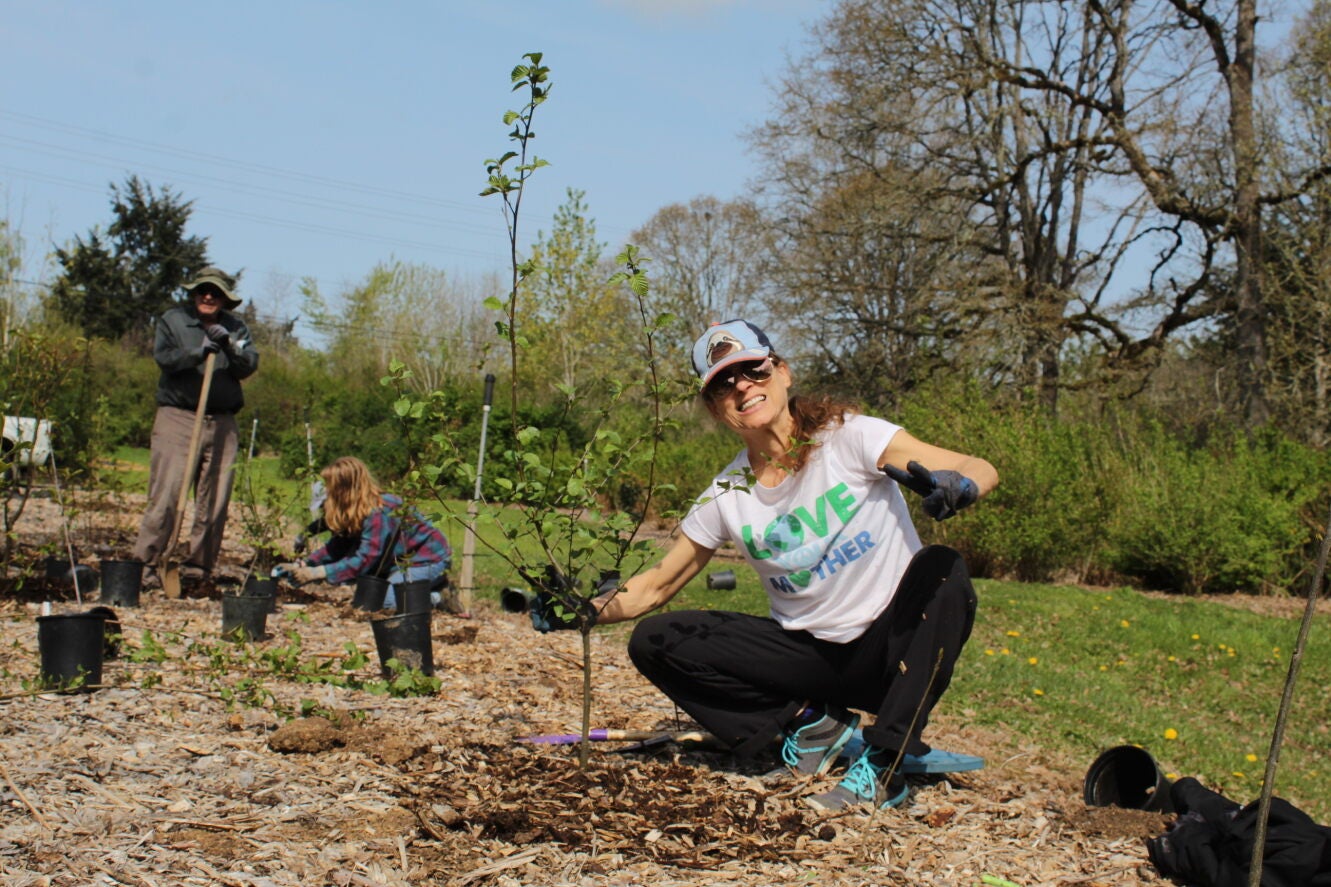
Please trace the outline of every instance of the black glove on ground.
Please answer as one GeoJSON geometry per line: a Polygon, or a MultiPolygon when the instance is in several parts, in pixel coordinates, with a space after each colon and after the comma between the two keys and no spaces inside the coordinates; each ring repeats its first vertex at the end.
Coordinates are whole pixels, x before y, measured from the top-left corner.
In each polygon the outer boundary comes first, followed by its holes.
{"type": "Polygon", "coordinates": [[[962,509],[974,503],[978,497],[978,488],[972,480],[955,471],[945,470],[931,472],[917,461],[910,461],[905,471],[890,465],[884,465],[881,470],[898,483],[910,489],[923,497],[922,507],[926,514],[939,521],[949,518],[962,509]]]}

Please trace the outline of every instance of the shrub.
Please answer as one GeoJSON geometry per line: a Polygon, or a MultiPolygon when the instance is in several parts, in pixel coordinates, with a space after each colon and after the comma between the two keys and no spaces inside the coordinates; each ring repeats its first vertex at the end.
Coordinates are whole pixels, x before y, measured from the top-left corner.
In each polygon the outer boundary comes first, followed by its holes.
{"type": "Polygon", "coordinates": [[[1189,446],[1164,432],[1158,424],[1144,424],[1124,454],[1124,469],[1117,478],[1124,488],[1120,506],[1106,529],[1106,562],[1113,570],[1148,587],[1179,590],[1188,593],[1274,590],[1289,587],[1301,571],[1300,560],[1310,541],[1301,516],[1315,500],[1326,472],[1325,458],[1272,433],[1249,438],[1237,432],[1217,437],[1204,446],[1189,446]]]}
{"type": "Polygon", "coordinates": [[[1041,582],[1055,577],[1083,580],[1095,562],[1103,526],[1114,501],[1114,483],[1104,470],[1105,433],[1098,428],[1063,424],[1048,419],[1038,407],[1021,404],[1007,405],[978,385],[935,382],[904,400],[898,422],[908,431],[928,443],[988,459],[1000,471],[1000,485],[981,506],[943,523],[934,522],[915,510],[917,526],[924,541],[952,545],[964,554],[973,573],[1041,582]]]}

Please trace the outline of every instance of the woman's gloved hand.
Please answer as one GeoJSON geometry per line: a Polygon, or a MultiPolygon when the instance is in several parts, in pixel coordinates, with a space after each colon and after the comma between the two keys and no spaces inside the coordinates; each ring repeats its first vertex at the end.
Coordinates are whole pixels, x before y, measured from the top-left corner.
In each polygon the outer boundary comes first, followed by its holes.
{"type": "Polygon", "coordinates": [[[899,484],[910,489],[923,497],[922,507],[926,514],[938,521],[945,520],[976,501],[978,497],[978,489],[974,481],[955,471],[943,470],[932,472],[916,461],[909,461],[906,472],[892,465],[883,465],[881,470],[899,484]]]}
{"type": "Polygon", "coordinates": [[[308,566],[300,563],[291,562],[278,565],[278,569],[284,574],[290,576],[298,585],[325,579],[327,574],[326,567],[322,565],[318,566],[308,566]]]}

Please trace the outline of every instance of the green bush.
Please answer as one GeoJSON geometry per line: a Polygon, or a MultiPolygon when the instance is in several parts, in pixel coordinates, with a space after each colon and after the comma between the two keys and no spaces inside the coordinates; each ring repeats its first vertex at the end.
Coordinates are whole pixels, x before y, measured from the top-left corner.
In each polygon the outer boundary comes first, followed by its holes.
{"type": "Polygon", "coordinates": [[[982,505],[941,524],[920,513],[915,497],[910,498],[920,533],[925,542],[947,544],[963,552],[974,575],[1042,581],[1054,578],[1085,579],[1096,558],[1103,526],[1115,497],[1113,480],[1104,469],[1105,432],[1099,428],[1062,424],[1049,420],[1038,407],[1020,404],[1004,405],[980,386],[937,382],[905,399],[899,416],[894,419],[912,434],[928,443],[988,459],[1000,473],[1000,485],[982,505]]]}
{"type": "Polygon", "coordinates": [[[1204,447],[1190,446],[1162,431],[1159,425],[1146,424],[1133,439],[1117,481],[1122,487],[1121,503],[1105,530],[1106,564],[1125,577],[1147,587],[1178,590],[1187,593],[1247,591],[1256,592],[1290,589],[1302,570],[1301,562],[1311,540],[1301,517],[1324,488],[1325,458],[1271,433],[1250,439],[1237,433],[1216,438],[1204,447]]]}

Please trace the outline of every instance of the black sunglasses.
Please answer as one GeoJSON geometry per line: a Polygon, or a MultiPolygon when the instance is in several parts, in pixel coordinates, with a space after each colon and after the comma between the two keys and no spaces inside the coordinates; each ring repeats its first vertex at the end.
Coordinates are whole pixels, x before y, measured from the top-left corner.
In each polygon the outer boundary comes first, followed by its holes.
{"type": "Polygon", "coordinates": [[[704,395],[709,398],[715,398],[728,393],[734,389],[741,377],[751,382],[760,383],[768,381],[772,376],[774,369],[774,363],[770,357],[760,362],[749,362],[734,367],[727,373],[715,377],[704,387],[704,395]]]}

